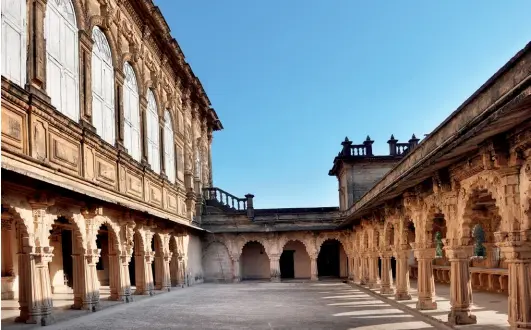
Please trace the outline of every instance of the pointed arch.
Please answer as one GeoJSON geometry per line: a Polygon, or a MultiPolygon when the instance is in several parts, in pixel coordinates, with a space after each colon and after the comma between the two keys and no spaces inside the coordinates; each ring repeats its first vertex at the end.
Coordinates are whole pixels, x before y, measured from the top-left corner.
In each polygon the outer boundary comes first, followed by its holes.
{"type": "Polygon", "coordinates": [[[160,135],[159,124],[158,109],[157,104],[153,90],[150,88],[147,93],[147,99],[148,103],[146,117],[147,118],[146,123],[147,140],[148,148],[147,152],[148,156],[148,161],[151,166],[152,170],[157,173],[160,173],[160,135]]]}
{"type": "Polygon", "coordinates": [[[115,122],[114,99],[114,74],[112,54],[110,46],[106,36],[98,26],[94,26],[92,30],[92,36],[94,43],[92,50],[92,106],[93,124],[102,139],[110,144],[114,145],[115,139],[115,122]]]}
{"type": "Polygon", "coordinates": [[[175,154],[174,131],[174,127],[172,118],[169,110],[166,110],[164,114],[164,152],[165,172],[170,182],[174,183],[176,178],[176,167],[175,154]]]}
{"type": "Polygon", "coordinates": [[[123,66],[124,76],[125,76],[123,90],[124,125],[124,145],[134,160],[141,161],[141,145],[140,122],[140,112],[139,93],[138,82],[133,66],[128,62],[124,62],[123,66]]]}
{"type": "Polygon", "coordinates": [[[72,0],[53,0],[47,2],[44,29],[46,45],[46,90],[51,99],[51,103],[59,111],[75,121],[79,121],[79,76],[78,37],[78,29],[76,13],[72,0]]]}

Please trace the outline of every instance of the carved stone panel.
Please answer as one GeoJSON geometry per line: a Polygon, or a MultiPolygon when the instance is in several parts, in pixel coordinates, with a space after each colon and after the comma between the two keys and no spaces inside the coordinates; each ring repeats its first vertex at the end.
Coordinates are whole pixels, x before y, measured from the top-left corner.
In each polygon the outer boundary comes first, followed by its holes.
{"type": "Polygon", "coordinates": [[[112,186],[115,186],[117,182],[116,177],[116,166],[109,162],[98,157],[96,160],[96,177],[98,181],[112,186]]]}
{"type": "Polygon", "coordinates": [[[126,172],[126,192],[127,194],[138,198],[142,198],[142,191],[143,187],[142,182],[142,178],[140,178],[133,174],[129,172],[126,172]]]}
{"type": "Polygon", "coordinates": [[[55,164],[64,169],[76,172],[76,174],[79,174],[80,166],[80,148],[79,144],[74,143],[67,140],[53,133],[50,133],[50,140],[51,144],[50,149],[50,161],[55,164]]]}
{"type": "Polygon", "coordinates": [[[2,147],[7,146],[19,152],[24,152],[25,133],[25,129],[24,124],[25,120],[25,116],[21,114],[11,111],[5,108],[2,108],[2,147]]]}

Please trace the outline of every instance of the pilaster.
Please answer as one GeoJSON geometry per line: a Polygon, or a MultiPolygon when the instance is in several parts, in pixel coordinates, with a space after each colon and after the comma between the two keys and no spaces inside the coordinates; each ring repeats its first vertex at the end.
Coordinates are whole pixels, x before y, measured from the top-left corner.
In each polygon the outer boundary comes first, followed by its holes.
{"type": "Polygon", "coordinates": [[[92,39],[91,35],[84,31],[80,31],[79,36],[80,45],[79,50],[79,57],[80,61],[79,66],[79,79],[81,88],[80,89],[80,120],[82,125],[92,131],[96,131],[92,123],[92,71],[91,67],[92,63],[92,50],[94,41],[92,39]]]}
{"type": "Polygon", "coordinates": [[[116,133],[116,147],[120,150],[126,150],[124,146],[124,114],[123,93],[123,89],[125,76],[123,70],[116,68],[114,69],[115,85],[116,90],[115,95],[115,99],[117,100],[116,119],[116,125],[115,129],[116,133]]]}
{"type": "Polygon", "coordinates": [[[45,101],[50,102],[50,98],[46,92],[46,52],[44,30],[44,25],[47,2],[47,0],[30,0],[28,8],[28,13],[29,31],[32,31],[28,44],[28,49],[27,82],[26,89],[35,94],[45,101]]]}
{"type": "Polygon", "coordinates": [[[368,257],[368,271],[369,275],[368,282],[368,287],[371,288],[379,288],[380,286],[379,268],[378,267],[379,256],[377,252],[371,252],[368,257]]]}

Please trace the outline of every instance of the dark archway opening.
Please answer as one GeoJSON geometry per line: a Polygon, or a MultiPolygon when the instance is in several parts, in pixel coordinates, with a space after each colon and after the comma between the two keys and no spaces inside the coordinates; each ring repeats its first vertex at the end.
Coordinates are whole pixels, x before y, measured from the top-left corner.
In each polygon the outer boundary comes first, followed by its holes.
{"type": "Polygon", "coordinates": [[[396,261],[395,257],[391,257],[391,264],[392,278],[395,279],[396,279],[396,261]]]}
{"type": "Polygon", "coordinates": [[[319,277],[340,277],[340,242],[336,240],[326,240],[322,245],[318,257],[317,261],[318,273],[319,277]]]}
{"type": "Polygon", "coordinates": [[[295,264],[294,259],[295,251],[293,250],[284,250],[280,258],[280,264],[281,278],[286,279],[293,279],[295,276],[295,264]]]}

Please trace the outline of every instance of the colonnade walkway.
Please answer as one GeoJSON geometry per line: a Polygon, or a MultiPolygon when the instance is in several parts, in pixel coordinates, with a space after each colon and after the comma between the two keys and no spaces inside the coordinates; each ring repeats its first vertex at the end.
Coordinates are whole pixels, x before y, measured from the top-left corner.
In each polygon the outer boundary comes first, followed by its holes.
{"type": "MultiPolygon", "coordinates": [[[[471,313],[477,317],[477,324],[453,326],[456,328],[463,329],[486,329],[490,330],[501,329],[510,329],[508,321],[508,295],[501,293],[473,291],[473,303],[471,307],[471,313]]],[[[394,294],[388,294],[380,295],[378,289],[372,289],[364,288],[364,290],[369,290],[394,302],[396,304],[401,304],[417,312],[437,319],[446,323],[448,319],[448,314],[450,311],[450,284],[435,283],[435,289],[437,306],[437,310],[416,310],[416,304],[418,299],[417,290],[417,281],[412,279],[410,285],[411,300],[396,301],[394,294]]]]}

